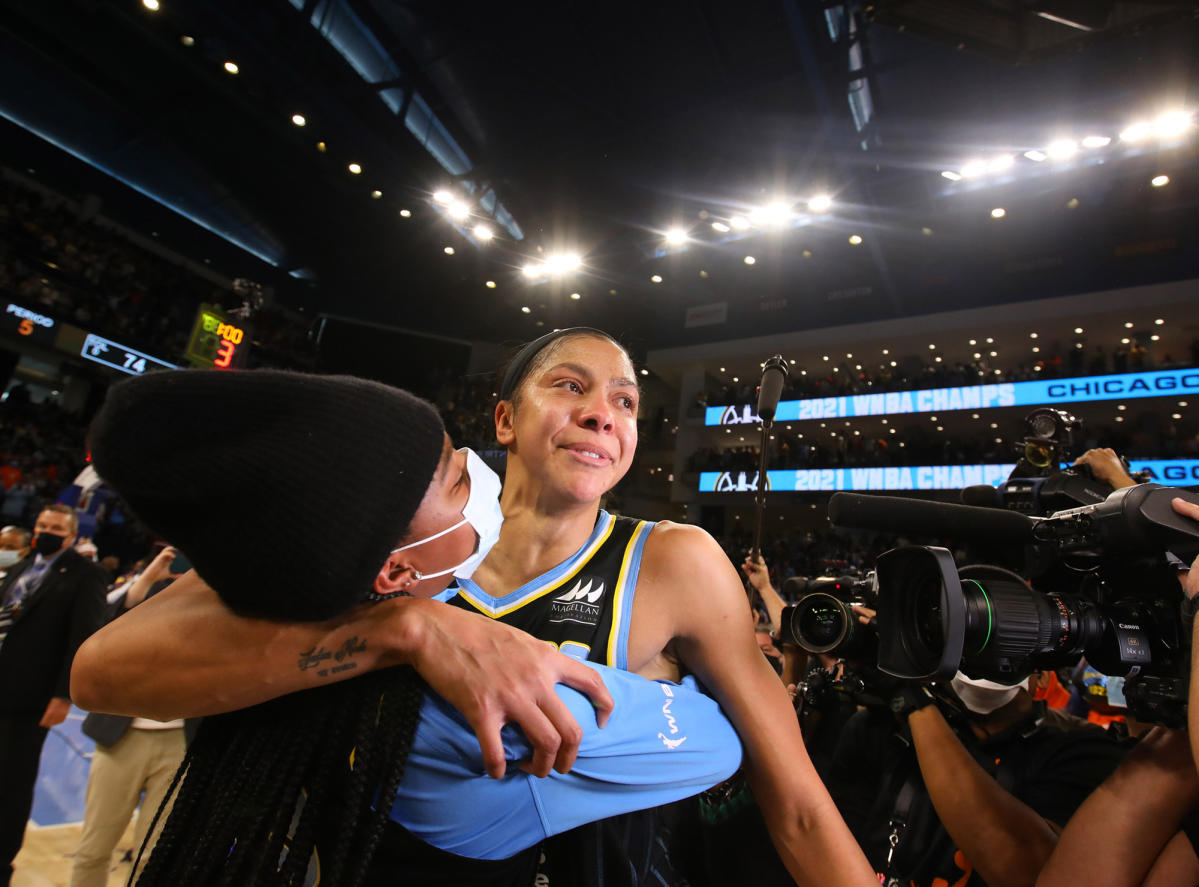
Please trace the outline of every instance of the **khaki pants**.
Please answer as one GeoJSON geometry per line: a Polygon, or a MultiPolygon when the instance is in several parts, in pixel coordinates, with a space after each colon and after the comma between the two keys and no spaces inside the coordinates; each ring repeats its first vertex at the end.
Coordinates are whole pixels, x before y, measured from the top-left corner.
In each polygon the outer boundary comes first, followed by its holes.
{"type": "MultiPolygon", "coordinates": [[[[91,766],[86,796],[85,816],[69,887],[106,887],[112,854],[125,830],[142,792],[146,793],[136,824],[133,853],[135,860],[151,822],[185,754],[184,730],[180,727],[160,730],[128,729],[119,741],[107,748],[97,745],[91,766]]],[[[155,840],[161,831],[166,812],[155,829],[155,840]]],[[[149,854],[149,846],[141,858],[143,867],[149,854]]]]}

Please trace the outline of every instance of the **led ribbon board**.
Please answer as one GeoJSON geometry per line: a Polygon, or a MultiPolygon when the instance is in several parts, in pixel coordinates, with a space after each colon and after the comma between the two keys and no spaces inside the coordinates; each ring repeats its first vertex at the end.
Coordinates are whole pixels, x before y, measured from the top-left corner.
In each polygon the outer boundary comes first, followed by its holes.
{"type": "Polygon", "coordinates": [[[163,361],[94,334],[88,333],[80,353],[82,357],[95,362],[132,375],[139,375],[158,369],[178,369],[177,365],[163,361]]]}
{"type": "Polygon", "coordinates": [[[205,304],[199,308],[185,355],[194,366],[211,367],[223,369],[244,365],[251,336],[246,325],[238,325],[227,321],[224,312],[213,306],[205,304]]]}
{"type": "MultiPolygon", "coordinates": [[[[1173,395],[1199,395],[1199,367],[1181,370],[1151,371],[1111,375],[907,391],[782,401],[778,406],[774,422],[938,412],[968,409],[976,410],[1000,407],[1046,405],[1173,395]]],[[[753,404],[706,407],[705,425],[747,424],[760,422],[753,404]]]]}
{"type": "MultiPolygon", "coordinates": [[[[1015,467],[1015,463],[997,464],[841,468],[794,470],[772,470],[767,472],[767,487],[770,492],[953,490],[981,484],[996,486],[1006,481],[1015,467]]],[[[1184,486],[1199,485],[1199,460],[1157,460],[1130,460],[1132,472],[1148,471],[1150,481],[1166,486],[1184,486]]],[[[731,472],[701,472],[698,488],[700,492],[731,493],[757,492],[758,471],[735,471],[731,472]]]]}
{"type": "Polygon", "coordinates": [[[57,321],[37,311],[9,302],[0,320],[0,329],[31,341],[53,346],[57,335],[57,321]]]}

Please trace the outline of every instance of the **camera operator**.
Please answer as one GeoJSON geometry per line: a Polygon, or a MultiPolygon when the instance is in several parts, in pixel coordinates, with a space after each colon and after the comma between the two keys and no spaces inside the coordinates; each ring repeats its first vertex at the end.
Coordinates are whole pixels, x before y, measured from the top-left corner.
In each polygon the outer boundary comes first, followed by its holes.
{"type": "MultiPolygon", "coordinates": [[[[798,648],[781,642],[779,632],[783,610],[786,604],[771,582],[768,567],[760,555],[755,563],[751,555],[747,555],[741,567],[749,583],[758,593],[768,613],[773,634],[771,639],[775,648],[782,651],[783,663],[781,677],[785,685],[792,691],[802,678],[807,659],[806,654],[798,648]]],[[[769,659],[773,655],[764,647],[763,652],[769,659]]]]}
{"type": "Polygon", "coordinates": [[[943,884],[1000,887],[1031,884],[1055,845],[1058,833],[1080,803],[1115,767],[1122,753],[1118,745],[1097,728],[1089,728],[1073,718],[1046,709],[1023,686],[1005,687],[958,674],[949,686],[927,687],[913,682],[895,681],[889,693],[890,711],[870,708],[857,713],[847,725],[838,748],[829,785],[835,801],[884,883],[943,884]]]}

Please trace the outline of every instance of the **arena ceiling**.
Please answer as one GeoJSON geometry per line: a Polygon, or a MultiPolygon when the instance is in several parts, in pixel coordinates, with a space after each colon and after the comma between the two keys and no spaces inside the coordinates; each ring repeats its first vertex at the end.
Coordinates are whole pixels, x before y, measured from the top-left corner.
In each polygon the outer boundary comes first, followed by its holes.
{"type": "Polygon", "coordinates": [[[588,323],[622,333],[638,351],[1199,277],[1196,156],[1199,131],[1181,118],[1152,129],[1163,113],[1197,109],[1199,4],[1078,0],[877,0],[874,4],[764,0],[589,4],[567,0],[499,4],[453,0],[148,0],[0,0],[0,163],[35,170],[52,186],[102,195],[105,212],[226,273],[272,283],[280,299],[304,308],[467,340],[521,340],[555,327],[588,323]],[[433,194],[444,190],[472,214],[456,221],[433,194]],[[1141,120],[1150,128],[1122,139],[1141,120]],[[688,239],[668,244],[671,228],[688,239]]]}

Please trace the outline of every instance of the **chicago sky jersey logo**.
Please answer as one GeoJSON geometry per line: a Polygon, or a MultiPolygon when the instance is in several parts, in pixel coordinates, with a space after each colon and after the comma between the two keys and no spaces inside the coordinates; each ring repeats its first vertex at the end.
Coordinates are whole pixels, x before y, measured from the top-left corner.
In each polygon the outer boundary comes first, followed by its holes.
{"type": "Polygon", "coordinates": [[[605,590],[605,582],[595,577],[588,578],[579,577],[574,584],[564,592],[551,600],[549,623],[572,622],[593,626],[598,623],[601,609],[601,599],[605,590]]]}

